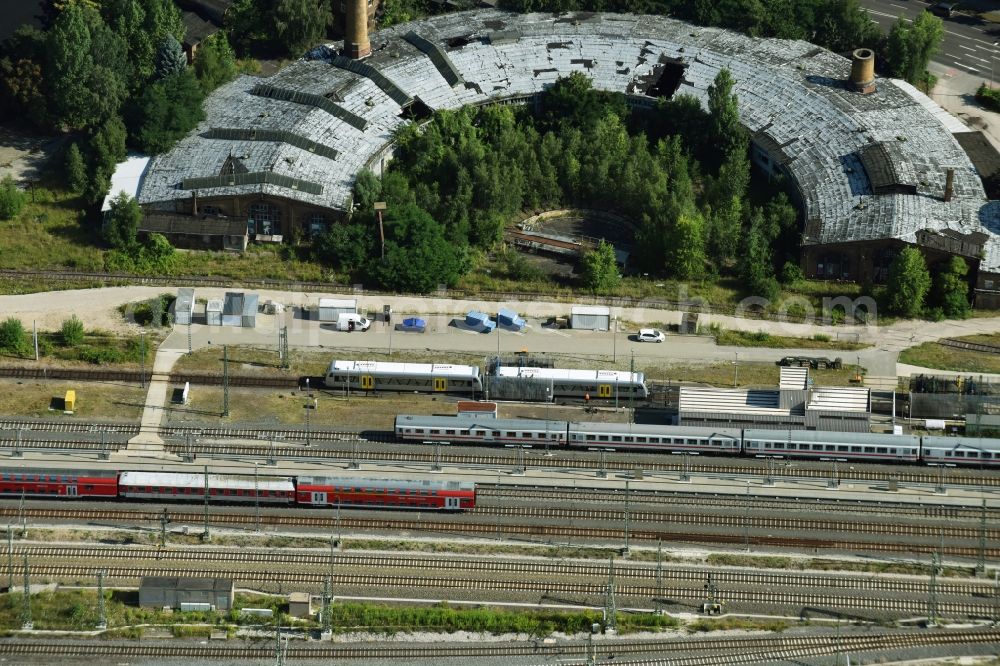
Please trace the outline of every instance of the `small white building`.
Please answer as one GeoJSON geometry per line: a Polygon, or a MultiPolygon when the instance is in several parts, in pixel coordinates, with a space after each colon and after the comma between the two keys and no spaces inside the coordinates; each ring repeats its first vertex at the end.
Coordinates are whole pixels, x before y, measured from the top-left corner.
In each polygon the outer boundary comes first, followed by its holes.
{"type": "Polygon", "coordinates": [[[195,301],[195,292],[194,288],[179,288],[177,297],[174,304],[174,320],[176,325],[187,325],[192,324],[195,301]]]}
{"type": "Polygon", "coordinates": [[[607,306],[573,306],[571,309],[571,328],[579,330],[593,330],[606,331],[611,329],[611,309],[607,306]]]}
{"type": "Polygon", "coordinates": [[[207,301],[206,310],[206,324],[212,326],[222,326],[223,299],[212,299],[207,301]]]}

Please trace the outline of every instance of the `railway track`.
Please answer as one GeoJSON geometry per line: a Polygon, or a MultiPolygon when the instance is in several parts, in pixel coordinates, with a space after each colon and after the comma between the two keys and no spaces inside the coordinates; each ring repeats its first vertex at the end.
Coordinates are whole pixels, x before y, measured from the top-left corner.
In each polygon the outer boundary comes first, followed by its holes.
{"type": "MultiPolygon", "coordinates": [[[[340,572],[346,569],[367,569],[382,571],[394,569],[502,574],[508,573],[520,576],[559,576],[602,580],[607,577],[608,565],[587,562],[544,562],[520,559],[514,560],[471,558],[334,554],[296,551],[293,564],[298,567],[323,567],[340,572]]],[[[928,594],[927,581],[898,577],[874,577],[866,574],[840,575],[771,571],[686,567],[665,567],[658,573],[664,581],[702,583],[711,575],[717,584],[739,586],[819,588],[904,594],[928,594]]],[[[166,549],[143,547],[65,547],[31,546],[13,548],[13,556],[18,562],[25,554],[34,561],[50,559],[94,560],[100,562],[120,560],[139,561],[234,563],[245,565],[288,565],[289,552],[260,551],[243,549],[166,549]]],[[[985,582],[940,579],[935,588],[938,595],[992,598],[995,591],[991,584],[985,582]]],[[[655,565],[615,564],[615,578],[622,580],[651,580],[658,576],[655,565]]]]}
{"type": "MultiPolygon", "coordinates": [[[[458,534],[494,538],[505,535],[546,539],[574,539],[620,543],[624,540],[624,528],[578,527],[564,524],[550,525],[529,524],[448,522],[440,520],[404,520],[388,518],[339,518],[308,515],[288,515],[266,514],[258,517],[248,514],[214,513],[210,524],[242,527],[265,526],[296,527],[326,531],[341,528],[356,532],[377,531],[458,534]]],[[[647,529],[634,529],[629,531],[630,538],[637,541],[655,541],[697,543],[749,543],[758,545],[804,549],[829,549],[853,552],[892,552],[925,553],[938,551],[946,555],[962,557],[979,557],[978,547],[949,544],[938,545],[897,543],[889,540],[861,541],[851,538],[811,538],[750,534],[688,532],[647,529]]],[[[66,520],[77,522],[159,523],[163,513],[148,511],[73,509],[55,509],[0,507],[0,516],[19,519],[23,516],[35,520],[66,520]]],[[[168,515],[172,523],[197,525],[203,523],[204,513],[174,512],[168,515]]],[[[983,550],[987,558],[1000,558],[1000,548],[988,547],[983,550]]]]}
{"type": "MultiPolygon", "coordinates": [[[[981,343],[977,343],[948,338],[937,341],[943,345],[964,350],[995,354],[1000,354],[1000,346],[981,343]]],[[[967,373],[971,376],[975,376],[976,373],[967,373]]]]}
{"type": "MultiPolygon", "coordinates": [[[[54,380],[88,382],[109,382],[139,384],[148,380],[154,373],[131,369],[81,368],[61,368],[10,366],[0,366],[0,377],[7,378],[35,380],[54,380]]],[[[300,377],[292,377],[230,374],[228,379],[230,387],[252,387],[294,389],[300,387],[300,377]]],[[[223,385],[223,378],[221,374],[187,372],[169,375],[169,382],[176,384],[183,384],[187,382],[196,385],[223,385]]]]}
{"type": "MultiPolygon", "coordinates": [[[[353,589],[446,590],[489,594],[526,593],[557,597],[570,596],[597,599],[605,597],[607,586],[605,581],[585,582],[517,579],[490,577],[460,578],[453,576],[421,576],[386,574],[358,574],[337,572],[333,579],[336,587],[353,589]]],[[[107,579],[132,581],[149,576],[184,577],[196,573],[199,577],[230,578],[242,585],[265,586],[276,583],[320,586],[331,575],[327,572],[269,571],[246,569],[200,567],[194,572],[189,568],[171,568],[160,565],[144,566],[122,566],[102,564],[89,566],[67,565],[37,565],[32,568],[32,575],[43,579],[78,580],[94,576],[99,568],[107,579]]],[[[860,610],[884,613],[926,613],[928,603],[926,598],[911,599],[887,598],[881,595],[865,597],[846,591],[841,594],[731,588],[717,591],[716,598],[727,603],[758,607],[781,606],[860,610]]],[[[705,599],[705,591],[699,588],[662,588],[654,584],[617,583],[615,590],[618,597],[651,600],[664,592],[674,601],[699,603],[705,599]]],[[[985,598],[979,602],[957,601],[938,598],[937,613],[951,617],[990,617],[994,607],[992,598],[985,598]]]]}
{"type": "MultiPolygon", "coordinates": [[[[972,631],[965,630],[912,633],[869,633],[859,636],[847,634],[838,638],[833,635],[746,637],[711,639],[681,639],[654,641],[601,641],[590,647],[584,642],[545,644],[540,642],[448,645],[380,644],[368,646],[309,645],[305,647],[292,644],[287,649],[288,660],[324,659],[389,660],[463,658],[491,658],[534,657],[549,663],[552,657],[574,657],[581,660],[567,663],[583,664],[590,650],[604,661],[614,654],[617,664],[631,664],[635,666],[706,666],[767,661],[774,663],[788,659],[848,652],[855,653],[941,646],[986,645],[1000,641],[1000,632],[994,630],[972,631]],[[641,657],[658,654],[670,655],[669,660],[641,657]],[[636,659],[623,662],[622,657],[636,659]]],[[[274,649],[271,645],[250,646],[87,642],[73,643],[63,640],[47,642],[18,640],[0,642],[0,654],[42,657],[111,657],[117,660],[133,658],[227,659],[237,662],[254,659],[274,659],[274,649]]]]}

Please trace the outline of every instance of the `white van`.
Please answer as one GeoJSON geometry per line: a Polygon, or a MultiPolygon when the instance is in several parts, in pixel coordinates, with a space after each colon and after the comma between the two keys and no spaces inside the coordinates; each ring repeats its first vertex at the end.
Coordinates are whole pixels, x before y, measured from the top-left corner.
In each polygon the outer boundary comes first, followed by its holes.
{"type": "Polygon", "coordinates": [[[365,331],[369,329],[371,321],[364,317],[356,313],[341,313],[338,318],[337,322],[339,331],[365,331]]]}

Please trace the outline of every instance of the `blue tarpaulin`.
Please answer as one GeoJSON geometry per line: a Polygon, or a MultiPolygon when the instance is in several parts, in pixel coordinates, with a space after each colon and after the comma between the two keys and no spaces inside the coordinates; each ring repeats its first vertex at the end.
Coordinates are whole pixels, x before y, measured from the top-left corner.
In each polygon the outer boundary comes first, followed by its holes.
{"type": "Polygon", "coordinates": [[[510,328],[520,330],[524,328],[527,322],[515,312],[504,308],[501,308],[498,312],[498,324],[506,328],[510,328]]]}

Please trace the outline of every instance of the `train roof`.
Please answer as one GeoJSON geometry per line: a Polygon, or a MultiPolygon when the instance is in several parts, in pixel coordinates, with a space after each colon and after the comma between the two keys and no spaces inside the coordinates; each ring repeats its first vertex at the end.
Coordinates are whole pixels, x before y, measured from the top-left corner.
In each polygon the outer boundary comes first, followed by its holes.
{"type": "Polygon", "coordinates": [[[653,435],[678,437],[691,436],[700,437],[711,436],[731,438],[737,440],[741,439],[741,430],[737,428],[718,428],[708,427],[674,426],[667,425],[587,422],[570,422],[569,427],[571,431],[595,434],[599,433],[653,435]]]}
{"type": "Polygon", "coordinates": [[[467,482],[451,480],[442,481],[434,479],[423,480],[419,479],[381,479],[350,477],[297,476],[299,485],[306,484],[354,487],[375,487],[389,489],[404,489],[465,490],[472,491],[476,485],[472,482],[467,482]]]}
{"type": "Polygon", "coordinates": [[[469,378],[477,378],[480,373],[479,367],[475,366],[444,364],[432,364],[339,360],[335,360],[330,364],[327,374],[342,372],[377,374],[383,373],[397,375],[469,378]]]}
{"type": "Polygon", "coordinates": [[[88,470],[52,468],[34,468],[12,467],[0,468],[0,474],[7,475],[13,474],[30,475],[59,476],[74,477],[115,478],[118,474],[116,470],[88,470]]]}
{"type": "Polygon", "coordinates": [[[545,368],[510,366],[500,366],[495,369],[495,374],[500,377],[549,379],[556,380],[591,381],[606,383],[644,383],[644,373],[612,370],[545,368]]]}
{"type": "Polygon", "coordinates": [[[446,416],[397,415],[395,423],[396,427],[447,428],[462,430],[482,429],[499,430],[538,430],[545,429],[548,423],[548,430],[555,432],[566,431],[566,422],[561,420],[527,419],[503,419],[483,418],[446,416]]]}
{"type": "Polygon", "coordinates": [[[945,448],[953,450],[961,449],[985,451],[1000,451],[1000,439],[992,438],[956,437],[942,436],[923,436],[923,443],[925,447],[941,448],[945,448]]]}
{"type": "MultiPolygon", "coordinates": [[[[119,481],[122,486],[162,486],[203,489],[205,485],[205,475],[196,473],[146,472],[122,472],[119,481]]],[[[257,488],[270,491],[294,491],[293,477],[279,476],[264,476],[225,474],[208,474],[208,484],[210,488],[237,489],[257,488]]]]}
{"type": "Polygon", "coordinates": [[[745,429],[744,438],[748,440],[788,441],[830,444],[850,444],[888,446],[908,446],[917,447],[919,443],[919,437],[914,435],[902,435],[871,433],[794,430],[745,429]]]}

